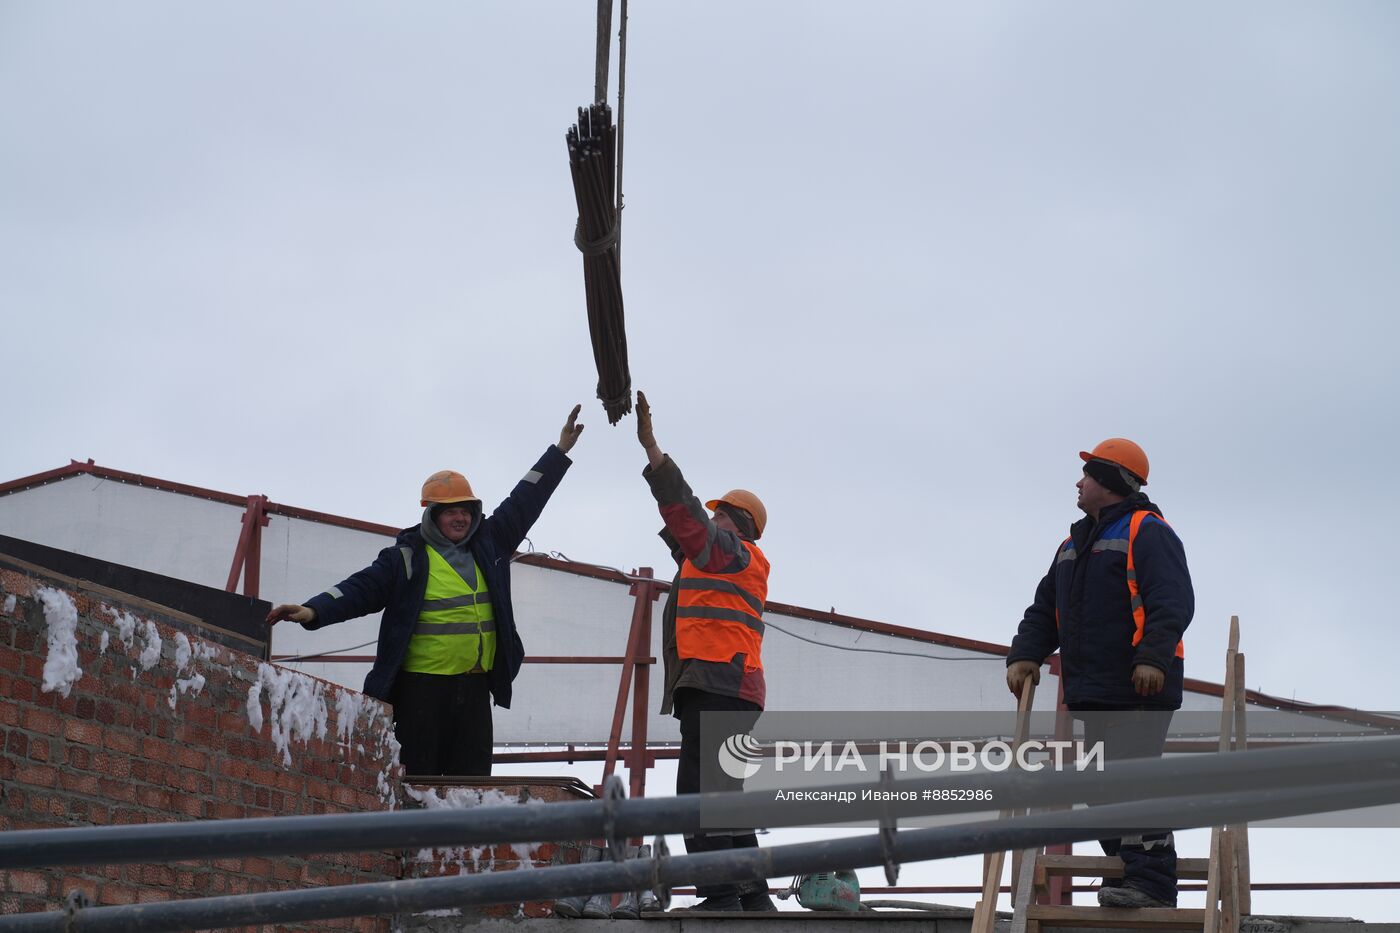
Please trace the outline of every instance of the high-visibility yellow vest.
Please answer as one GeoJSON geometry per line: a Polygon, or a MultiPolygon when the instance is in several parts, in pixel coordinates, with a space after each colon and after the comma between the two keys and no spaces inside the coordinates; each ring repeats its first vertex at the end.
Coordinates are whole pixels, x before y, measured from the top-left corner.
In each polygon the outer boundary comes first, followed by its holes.
{"type": "Polygon", "coordinates": [[[427,546],[428,578],[424,601],[409,644],[402,670],[412,672],[450,675],[476,671],[491,671],[497,649],[494,617],[487,586],[480,567],[476,566],[475,580],[469,584],[432,546],[427,546]]]}

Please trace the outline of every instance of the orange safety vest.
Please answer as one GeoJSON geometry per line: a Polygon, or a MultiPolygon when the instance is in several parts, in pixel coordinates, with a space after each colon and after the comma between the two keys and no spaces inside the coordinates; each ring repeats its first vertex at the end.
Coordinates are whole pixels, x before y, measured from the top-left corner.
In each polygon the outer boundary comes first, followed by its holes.
{"type": "Polygon", "coordinates": [[[728,663],[740,652],[746,656],[745,671],[762,670],[761,650],[764,627],[762,613],[766,598],[770,564],[760,549],[752,542],[741,541],[750,556],[748,566],[739,573],[708,573],[699,569],[688,558],[682,565],[676,601],[676,637],[679,658],[728,663]]]}
{"type": "MultiPolygon", "coordinates": [[[[1166,524],[1165,519],[1159,514],[1146,510],[1138,510],[1133,513],[1130,521],[1128,542],[1126,575],[1135,627],[1131,645],[1137,646],[1144,636],[1145,626],[1145,609],[1136,576],[1133,545],[1142,523],[1149,514],[1166,524]]],[[[1175,657],[1184,658],[1184,641],[1179,641],[1175,650],[1175,657]]]]}

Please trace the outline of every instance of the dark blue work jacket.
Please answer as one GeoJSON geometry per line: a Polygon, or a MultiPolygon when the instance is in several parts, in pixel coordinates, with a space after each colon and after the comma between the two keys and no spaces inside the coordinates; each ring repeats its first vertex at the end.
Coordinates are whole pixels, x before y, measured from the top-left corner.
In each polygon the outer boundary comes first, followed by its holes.
{"type": "Polygon", "coordinates": [[[1006,663],[1027,659],[1039,664],[1059,649],[1066,705],[1073,709],[1136,707],[1175,709],[1181,706],[1184,675],[1181,639],[1194,614],[1194,594],[1182,543],[1144,494],[1138,493],[1101,511],[1098,522],[1087,516],[1071,526],[1069,538],[1062,543],[1021,622],[1006,663]],[[1142,629],[1139,637],[1128,581],[1128,539],[1133,512],[1151,511],[1142,521],[1132,549],[1142,611],[1142,629]],[[1132,669],[1139,664],[1148,664],[1165,672],[1164,690],[1153,696],[1139,697],[1132,686],[1132,669]]]}
{"type": "MultiPolygon", "coordinates": [[[[383,610],[374,665],[366,679],[363,693],[386,701],[402,664],[423,602],[428,576],[427,547],[417,525],[401,531],[394,546],[383,549],[373,564],[304,603],[316,612],[316,620],[304,627],[315,629],[383,610]]],[[[516,628],[511,599],[510,563],[513,555],[557,487],[572,461],[553,445],[473,535],[468,546],[482,572],[490,594],[497,635],[497,653],[492,670],[488,672],[490,691],[498,707],[510,708],[512,685],[523,661],[524,649],[516,628]]]]}

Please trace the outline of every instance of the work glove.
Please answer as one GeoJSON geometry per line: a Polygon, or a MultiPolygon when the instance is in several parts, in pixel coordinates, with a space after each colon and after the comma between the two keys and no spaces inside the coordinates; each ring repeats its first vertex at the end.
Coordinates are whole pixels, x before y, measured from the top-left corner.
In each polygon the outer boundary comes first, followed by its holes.
{"type": "Polygon", "coordinates": [[[639,390],[637,394],[636,414],[637,420],[637,434],[640,445],[649,450],[657,445],[653,431],[651,414],[649,405],[643,392],[639,390]]]}
{"type": "Polygon", "coordinates": [[[266,624],[271,626],[284,619],[289,619],[303,625],[313,622],[316,618],[315,610],[305,606],[294,604],[283,604],[275,607],[270,611],[266,619],[266,624]]]}
{"type": "Polygon", "coordinates": [[[557,445],[560,450],[565,453],[571,450],[585,426],[581,424],[576,424],[576,420],[581,410],[581,405],[576,404],[570,413],[566,423],[561,432],[559,441],[557,445]]]}
{"type": "Polygon", "coordinates": [[[1144,664],[1137,664],[1132,671],[1132,680],[1135,691],[1139,696],[1151,696],[1159,693],[1164,689],[1165,673],[1152,665],[1144,664]]]}
{"type": "Polygon", "coordinates": [[[1019,660],[1007,666],[1006,680],[1008,687],[1013,695],[1019,698],[1026,678],[1030,677],[1033,683],[1037,685],[1040,683],[1040,667],[1038,663],[1027,660],[1019,660]]]}

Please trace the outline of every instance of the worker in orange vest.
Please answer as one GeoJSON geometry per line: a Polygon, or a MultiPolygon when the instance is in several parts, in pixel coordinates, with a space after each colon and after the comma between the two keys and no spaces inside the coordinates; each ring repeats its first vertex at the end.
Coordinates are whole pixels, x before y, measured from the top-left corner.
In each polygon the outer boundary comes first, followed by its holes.
{"type": "MultiPolygon", "coordinates": [[[[766,508],[755,494],[738,488],[702,506],[673,460],[659,449],[654,436],[650,408],[644,393],[637,392],[637,436],[649,459],[643,474],[657,502],[665,526],[661,534],[679,565],[663,614],[663,648],[665,683],[661,711],[679,718],[682,743],[676,794],[700,793],[702,759],[715,764],[723,736],[700,735],[702,712],[737,713],[747,733],[764,707],[766,691],[762,658],[763,613],[770,562],[755,543],[766,527],[766,508]]],[[[764,880],[738,884],[696,885],[702,901],[689,909],[707,911],[775,911],[764,880]]],[[[684,837],[690,853],[758,847],[757,836],[752,830],[709,832],[684,837]]],[[[718,785],[704,790],[732,789],[718,785]]]]}

